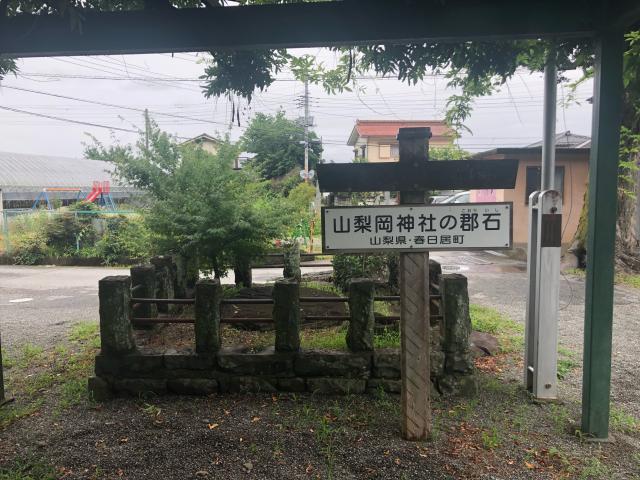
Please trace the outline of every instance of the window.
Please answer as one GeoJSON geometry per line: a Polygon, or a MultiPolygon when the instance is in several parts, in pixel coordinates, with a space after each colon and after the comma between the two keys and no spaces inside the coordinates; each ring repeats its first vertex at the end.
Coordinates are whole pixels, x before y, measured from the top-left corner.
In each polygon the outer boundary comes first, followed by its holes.
{"type": "Polygon", "coordinates": [[[394,144],[390,146],[390,153],[391,157],[395,158],[399,158],[399,144],[394,144]]]}
{"type": "MultiPolygon", "coordinates": [[[[541,167],[528,166],[526,172],[525,206],[529,204],[529,197],[531,193],[540,189],[541,183],[541,167]]],[[[564,185],[564,166],[556,166],[554,182],[555,184],[555,188],[560,194],[563,199],[564,185]]]]}
{"type": "Polygon", "coordinates": [[[385,159],[390,158],[391,149],[391,145],[381,145],[383,144],[379,145],[379,156],[381,159],[385,159]]]}

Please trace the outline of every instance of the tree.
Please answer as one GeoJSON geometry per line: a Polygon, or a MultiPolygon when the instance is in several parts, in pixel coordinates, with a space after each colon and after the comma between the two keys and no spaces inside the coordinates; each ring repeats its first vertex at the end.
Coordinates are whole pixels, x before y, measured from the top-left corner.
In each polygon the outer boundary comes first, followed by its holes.
{"type": "MultiPolygon", "coordinates": [[[[241,140],[242,149],[257,155],[248,162],[265,179],[269,179],[281,177],[304,166],[304,126],[297,122],[287,119],[283,110],[273,115],[258,113],[248,126],[241,140]]],[[[309,132],[309,138],[310,142],[309,167],[313,168],[319,160],[322,148],[315,133],[309,132]]],[[[296,170],[295,175],[299,175],[296,170]]]]}
{"type": "Polygon", "coordinates": [[[268,191],[267,186],[250,171],[233,169],[233,163],[239,151],[238,147],[228,142],[222,142],[217,153],[213,155],[198,147],[177,145],[171,137],[160,130],[155,123],[150,122],[148,149],[144,135],[135,147],[118,145],[106,147],[98,143],[86,148],[86,156],[112,162],[117,176],[130,183],[149,192],[150,200],[145,216],[159,251],[180,253],[188,257],[197,256],[201,268],[211,270],[219,277],[238,259],[250,259],[262,253],[271,240],[281,235],[286,226],[288,207],[268,191]]]}

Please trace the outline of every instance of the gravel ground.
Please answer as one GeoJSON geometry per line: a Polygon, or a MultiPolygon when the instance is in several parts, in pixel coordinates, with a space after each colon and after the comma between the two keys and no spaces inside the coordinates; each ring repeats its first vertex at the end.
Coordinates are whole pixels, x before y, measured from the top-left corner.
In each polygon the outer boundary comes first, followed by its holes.
{"type": "MultiPolygon", "coordinates": [[[[640,324],[638,310],[640,306],[640,290],[624,286],[616,286],[614,300],[614,313],[611,398],[614,404],[640,419],[640,390],[637,385],[637,373],[640,369],[640,353],[637,348],[640,337],[640,324]]],[[[526,307],[526,273],[468,273],[470,298],[471,302],[495,308],[516,321],[524,323],[526,307]]],[[[581,364],[583,346],[585,281],[581,278],[564,274],[561,278],[560,296],[559,341],[562,346],[578,353],[576,360],[581,364]]],[[[559,385],[561,398],[579,399],[581,395],[582,381],[582,371],[581,367],[574,371],[559,385]]]]}

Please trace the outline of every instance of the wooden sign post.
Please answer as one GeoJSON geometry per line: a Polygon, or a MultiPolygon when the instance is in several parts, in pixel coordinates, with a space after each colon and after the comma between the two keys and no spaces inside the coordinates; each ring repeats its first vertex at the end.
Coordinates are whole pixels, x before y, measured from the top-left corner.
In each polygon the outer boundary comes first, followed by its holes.
{"type": "Polygon", "coordinates": [[[399,251],[400,255],[402,414],[402,434],[406,440],[425,440],[431,432],[430,379],[429,250],[463,250],[483,248],[502,249],[511,247],[512,204],[506,203],[425,205],[429,189],[514,188],[517,171],[517,160],[467,160],[428,162],[430,128],[403,128],[398,133],[400,159],[398,163],[322,164],[317,167],[320,190],[325,192],[400,191],[400,206],[327,207],[322,209],[323,252],[344,252],[399,251]]]}
{"type": "MultiPolygon", "coordinates": [[[[401,298],[400,302],[401,366],[401,408],[402,416],[401,425],[403,438],[410,440],[422,440],[428,438],[431,432],[430,375],[429,252],[400,253],[400,288],[401,298]]],[[[400,165],[418,166],[428,161],[430,130],[416,128],[400,130],[398,135],[400,159],[400,165]]],[[[400,205],[424,205],[426,201],[426,192],[422,190],[400,191],[400,205]]]]}

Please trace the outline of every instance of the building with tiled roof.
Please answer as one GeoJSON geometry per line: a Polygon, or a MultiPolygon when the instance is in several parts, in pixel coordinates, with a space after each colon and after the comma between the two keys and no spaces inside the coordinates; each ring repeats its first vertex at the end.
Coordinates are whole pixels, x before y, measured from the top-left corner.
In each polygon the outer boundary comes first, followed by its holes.
{"type": "Polygon", "coordinates": [[[365,158],[370,162],[383,162],[398,161],[399,155],[397,135],[400,128],[419,127],[430,127],[432,134],[430,141],[430,146],[447,146],[452,144],[454,139],[454,132],[441,120],[357,120],[348,140],[347,144],[354,147],[354,156],[356,160],[365,158]]]}

